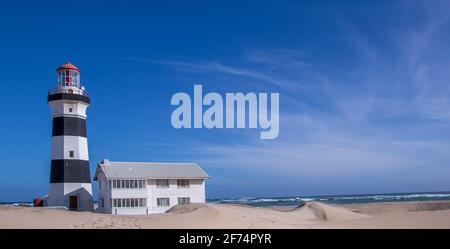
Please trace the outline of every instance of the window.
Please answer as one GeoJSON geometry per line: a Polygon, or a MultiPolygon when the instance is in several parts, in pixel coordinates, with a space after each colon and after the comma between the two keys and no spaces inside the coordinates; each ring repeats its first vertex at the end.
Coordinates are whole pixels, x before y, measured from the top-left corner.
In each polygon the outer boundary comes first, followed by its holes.
{"type": "Polygon", "coordinates": [[[104,199],[102,197],[101,202],[101,207],[104,208],[104,199]]]}
{"type": "Polygon", "coordinates": [[[71,113],[73,112],[73,108],[71,106],[69,109],[70,114],[71,113]]]}
{"type": "MultiPolygon", "coordinates": [[[[134,207],[146,207],[147,204],[146,199],[147,198],[114,198],[116,199],[112,199],[113,207],[127,207],[125,208],[134,207]]],[[[103,204],[103,198],[102,200],[102,206],[103,204]]]]}
{"type": "Polygon", "coordinates": [[[189,186],[189,180],[185,179],[181,179],[177,180],[177,187],[180,188],[188,188],[189,186]]]}
{"type": "Polygon", "coordinates": [[[190,202],[190,198],[188,197],[182,197],[178,198],[178,204],[182,205],[189,204],[190,202]]]}
{"type": "Polygon", "coordinates": [[[69,151],[69,157],[72,158],[74,157],[74,151],[69,151]]]}
{"type": "Polygon", "coordinates": [[[157,206],[170,206],[170,202],[169,198],[157,198],[157,206]]]}
{"type": "Polygon", "coordinates": [[[101,180],[98,181],[99,187],[100,190],[101,188],[101,180]]]}
{"type": "Polygon", "coordinates": [[[110,183],[111,187],[115,189],[121,189],[138,188],[145,188],[145,180],[111,180],[110,183]]]}
{"type": "Polygon", "coordinates": [[[165,179],[158,179],[157,181],[156,179],[157,187],[160,188],[169,188],[169,180],[165,179]]]}
{"type": "Polygon", "coordinates": [[[110,181],[112,188],[117,189],[135,189],[140,188],[138,189],[146,188],[146,180],[112,180],[112,182],[110,181]]]}
{"type": "Polygon", "coordinates": [[[148,199],[144,198],[139,198],[139,206],[142,207],[146,207],[147,205],[147,201],[146,200],[148,199]]]}

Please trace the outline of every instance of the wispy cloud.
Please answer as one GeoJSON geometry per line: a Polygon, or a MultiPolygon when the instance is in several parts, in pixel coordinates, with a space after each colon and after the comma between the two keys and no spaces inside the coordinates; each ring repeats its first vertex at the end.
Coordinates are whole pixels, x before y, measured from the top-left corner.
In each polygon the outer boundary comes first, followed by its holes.
{"type": "Polygon", "coordinates": [[[303,51],[297,49],[277,48],[279,49],[257,50],[251,50],[246,53],[246,59],[251,62],[266,65],[273,69],[278,68],[285,68],[293,70],[297,70],[301,68],[307,68],[313,66],[305,60],[305,56],[303,51]]]}
{"type": "Polygon", "coordinates": [[[186,69],[190,71],[202,72],[203,73],[210,72],[221,73],[238,76],[243,76],[260,80],[264,82],[272,84],[278,86],[286,87],[282,80],[275,78],[258,71],[245,68],[234,67],[232,66],[228,66],[216,61],[208,62],[191,62],[185,61],[163,60],[145,59],[141,58],[131,57],[126,57],[125,60],[140,62],[160,64],[186,69]]]}

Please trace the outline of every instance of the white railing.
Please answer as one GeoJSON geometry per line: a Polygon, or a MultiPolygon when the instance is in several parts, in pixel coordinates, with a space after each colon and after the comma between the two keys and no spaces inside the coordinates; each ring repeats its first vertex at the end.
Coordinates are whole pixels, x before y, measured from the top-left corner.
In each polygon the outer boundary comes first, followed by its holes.
{"type": "Polygon", "coordinates": [[[89,97],[89,95],[87,91],[73,86],[59,86],[57,87],[49,90],[48,93],[49,95],[53,94],[62,93],[74,94],[81,95],[89,97]]]}

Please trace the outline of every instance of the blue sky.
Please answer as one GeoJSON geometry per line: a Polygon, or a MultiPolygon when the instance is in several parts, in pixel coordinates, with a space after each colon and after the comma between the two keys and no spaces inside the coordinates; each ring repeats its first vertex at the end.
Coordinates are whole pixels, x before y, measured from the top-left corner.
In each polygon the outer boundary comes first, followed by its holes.
{"type": "Polygon", "coordinates": [[[50,110],[46,102],[47,92],[56,82],[55,68],[68,60],[81,68],[81,82],[90,92],[92,103],[88,111],[88,136],[92,173],[98,160],[105,158],[118,161],[155,161],[198,162],[212,177],[207,184],[207,197],[274,196],[425,191],[450,191],[450,46],[450,2],[436,1],[243,1],[171,1],[167,5],[148,1],[108,1],[84,2],[16,1],[2,4],[0,11],[0,56],[2,121],[0,127],[3,141],[1,145],[0,201],[22,201],[46,194],[49,180],[51,129],[50,110]],[[171,96],[177,92],[193,93],[193,84],[202,84],[204,92],[280,92],[280,136],[274,140],[259,140],[259,129],[173,129],[169,119],[174,108],[170,103],[171,96]]]}

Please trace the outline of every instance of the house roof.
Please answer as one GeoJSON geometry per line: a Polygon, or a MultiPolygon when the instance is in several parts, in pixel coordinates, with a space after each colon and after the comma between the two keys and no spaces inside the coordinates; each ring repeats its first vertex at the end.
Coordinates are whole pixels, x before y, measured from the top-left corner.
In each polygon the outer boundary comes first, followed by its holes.
{"type": "Polygon", "coordinates": [[[105,175],[107,179],[206,179],[210,177],[206,172],[202,170],[198,164],[194,163],[177,163],[145,162],[115,162],[105,159],[98,163],[94,179],[97,180],[98,174],[102,171],[105,175]]]}

